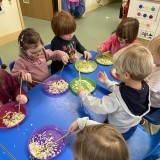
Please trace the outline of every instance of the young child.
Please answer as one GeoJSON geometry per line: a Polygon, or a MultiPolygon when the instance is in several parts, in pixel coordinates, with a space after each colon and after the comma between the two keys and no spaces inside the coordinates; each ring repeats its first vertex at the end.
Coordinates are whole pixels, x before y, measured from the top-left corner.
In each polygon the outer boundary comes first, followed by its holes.
{"type": "Polygon", "coordinates": [[[103,97],[102,99],[94,97],[90,94],[79,87],[77,93],[81,99],[84,106],[90,108],[94,112],[98,114],[108,114],[108,123],[117,128],[123,135],[125,139],[128,139],[134,132],[138,123],[139,123],[142,117],[150,111],[150,107],[149,88],[147,84],[144,80],[152,71],[154,65],[152,56],[149,50],[141,45],[136,44],[132,44],[126,48],[122,49],[114,55],[113,59],[114,63],[114,67],[116,68],[116,74],[118,75],[119,79],[122,83],[116,86],[115,82],[110,81],[105,73],[99,72],[98,77],[99,81],[103,83],[111,93],[108,95],[103,97]]]}
{"type": "Polygon", "coordinates": [[[122,48],[126,47],[131,44],[134,43],[138,43],[138,41],[136,40],[139,28],[139,23],[137,19],[129,17],[128,17],[124,19],[123,19],[116,29],[115,33],[112,34],[107,41],[103,43],[99,46],[98,45],[97,51],[100,53],[106,52],[108,51],[113,55],[122,48]]]}
{"type": "MultiPolygon", "coordinates": [[[[76,61],[79,59],[78,55],[75,54],[76,50],[80,53],[83,54],[85,59],[88,60],[92,58],[91,53],[86,50],[77,39],[75,35],[76,28],[76,24],[73,17],[70,14],[70,13],[63,11],[56,13],[51,22],[51,26],[53,31],[55,35],[51,42],[51,48],[53,51],[56,50],[61,50],[65,52],[69,55],[69,62],[71,62],[71,63],[76,61]]],[[[53,74],[62,69],[63,65],[64,64],[60,61],[52,61],[51,68],[51,74],[53,74]]]]}
{"type": "Polygon", "coordinates": [[[37,83],[33,81],[39,81],[39,82],[43,81],[49,77],[50,76],[47,64],[48,59],[49,60],[62,60],[62,63],[67,64],[68,62],[69,57],[68,56],[65,52],[58,50],[55,51],[47,50],[44,49],[42,40],[38,32],[31,28],[27,28],[21,32],[18,38],[18,42],[20,46],[20,55],[19,53],[20,58],[15,61],[14,67],[11,72],[13,77],[18,78],[22,75],[22,79],[28,82],[27,86],[29,90],[30,89],[36,85],[37,83]]]}
{"type": "Polygon", "coordinates": [[[150,41],[148,46],[152,54],[155,66],[151,74],[145,79],[149,86],[150,91],[151,105],[151,110],[155,110],[155,108],[160,108],[160,36],[157,36],[157,37],[150,41]]]}
{"type": "Polygon", "coordinates": [[[22,94],[20,95],[19,96],[20,92],[20,87],[19,83],[17,83],[11,75],[0,67],[0,106],[4,104],[8,103],[14,100],[18,101],[19,103],[19,100],[21,104],[23,104],[27,103],[28,99],[23,89],[22,90],[22,94]]]}
{"type": "Polygon", "coordinates": [[[77,118],[79,119],[72,123],[69,129],[69,132],[77,131],[78,129],[82,129],[77,134],[74,141],[74,160],[115,160],[118,156],[118,160],[129,160],[129,154],[127,146],[122,136],[118,131],[118,130],[109,125],[105,124],[97,124],[93,121],[89,120],[86,122],[91,122],[87,124],[83,123],[82,118],[77,118]]]}

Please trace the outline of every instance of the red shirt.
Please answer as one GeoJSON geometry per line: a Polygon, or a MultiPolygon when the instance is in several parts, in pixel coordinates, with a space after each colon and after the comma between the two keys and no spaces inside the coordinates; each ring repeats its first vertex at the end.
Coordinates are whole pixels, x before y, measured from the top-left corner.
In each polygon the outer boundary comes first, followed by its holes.
{"type": "MultiPolygon", "coordinates": [[[[17,95],[18,96],[20,92],[20,84],[14,80],[14,78],[10,75],[12,74],[10,74],[4,70],[2,70],[4,81],[5,85],[1,85],[0,83],[0,102],[3,104],[10,102],[16,99],[17,95]]],[[[22,87],[22,91],[21,93],[25,95],[26,95],[26,94],[23,89],[22,87]]]]}

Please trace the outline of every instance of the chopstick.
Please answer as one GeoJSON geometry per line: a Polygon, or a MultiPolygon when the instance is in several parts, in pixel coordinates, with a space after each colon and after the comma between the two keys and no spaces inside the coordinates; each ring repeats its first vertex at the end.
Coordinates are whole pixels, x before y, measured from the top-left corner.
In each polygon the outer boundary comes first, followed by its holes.
{"type": "Polygon", "coordinates": [[[60,78],[62,73],[62,72],[64,68],[65,64],[64,64],[60,72],[60,78]]]}
{"type": "Polygon", "coordinates": [[[61,140],[62,139],[63,139],[71,133],[68,133],[66,134],[60,138],[53,142],[53,144],[61,140]]]}
{"type": "MultiPolygon", "coordinates": [[[[22,78],[21,76],[20,85],[20,94],[19,94],[21,98],[22,85],[22,78]]],[[[20,112],[20,102],[19,100],[18,108],[18,112],[20,112]]]]}
{"type": "MultiPolygon", "coordinates": [[[[50,147],[54,144],[63,139],[69,135],[71,134],[69,133],[66,134],[55,141],[53,142],[49,145],[46,147],[50,147]]],[[[46,150],[47,148],[44,149],[39,152],[42,152],[46,150]]]]}
{"type": "Polygon", "coordinates": [[[31,81],[37,83],[42,84],[46,84],[46,83],[38,81],[33,80],[31,81]]]}
{"type": "Polygon", "coordinates": [[[79,75],[80,85],[81,87],[81,78],[80,71],[79,69],[79,75]]]}
{"type": "MultiPolygon", "coordinates": [[[[31,81],[36,83],[43,84],[47,84],[39,81],[37,81],[33,80],[31,81]]],[[[18,78],[20,78],[19,76],[18,78]]]]}
{"type": "Polygon", "coordinates": [[[13,157],[15,156],[13,156],[1,143],[0,146],[13,160],[15,160],[17,159],[13,157]]]}

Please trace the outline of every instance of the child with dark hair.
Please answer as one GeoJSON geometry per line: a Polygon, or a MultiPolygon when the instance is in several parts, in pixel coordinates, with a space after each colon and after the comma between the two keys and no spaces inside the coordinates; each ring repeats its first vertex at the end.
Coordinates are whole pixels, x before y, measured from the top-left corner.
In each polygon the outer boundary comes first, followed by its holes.
{"type": "Polygon", "coordinates": [[[38,32],[31,28],[27,28],[21,32],[18,38],[18,42],[20,46],[20,55],[19,53],[20,58],[16,60],[13,68],[11,72],[12,72],[12,76],[18,79],[20,76],[21,75],[22,76],[22,80],[24,80],[28,82],[27,85],[28,89],[30,89],[36,85],[38,83],[33,82],[33,80],[36,81],[43,81],[49,77],[50,75],[48,68],[47,61],[50,60],[54,60],[52,61],[58,60],[63,62],[61,63],[67,64],[68,62],[69,57],[68,56],[65,52],[58,50],[52,51],[48,49],[46,50],[43,45],[43,42],[38,32]]]}
{"type": "Polygon", "coordinates": [[[128,18],[123,19],[116,29],[115,33],[112,34],[107,41],[103,43],[99,46],[98,45],[97,51],[100,53],[106,52],[108,51],[113,55],[122,48],[124,48],[131,44],[135,43],[139,43],[138,42],[136,39],[138,34],[139,26],[139,21],[137,19],[130,17],[126,17],[128,18]]]}
{"type": "MultiPolygon", "coordinates": [[[[51,22],[51,26],[53,31],[55,35],[51,42],[51,48],[53,51],[56,50],[61,50],[65,52],[69,55],[69,62],[71,62],[71,63],[79,60],[79,58],[76,54],[75,52],[77,51],[82,54],[83,54],[85,59],[87,60],[91,59],[92,56],[91,53],[86,50],[81,44],[78,40],[75,35],[76,28],[76,24],[74,19],[71,15],[70,13],[63,11],[56,13],[51,22]]],[[[64,64],[60,61],[52,61],[51,68],[51,74],[53,74],[62,69],[63,65],[64,64]]]]}

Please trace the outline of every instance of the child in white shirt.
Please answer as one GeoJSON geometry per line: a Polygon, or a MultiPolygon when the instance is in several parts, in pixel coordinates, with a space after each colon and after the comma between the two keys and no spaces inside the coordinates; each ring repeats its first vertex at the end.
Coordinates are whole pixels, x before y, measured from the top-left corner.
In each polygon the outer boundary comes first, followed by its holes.
{"type": "Polygon", "coordinates": [[[151,105],[151,109],[156,108],[160,108],[160,36],[157,36],[157,37],[150,41],[149,45],[148,46],[152,54],[155,65],[155,66],[151,74],[145,79],[149,86],[150,91],[151,105]]]}
{"type": "Polygon", "coordinates": [[[144,80],[152,71],[154,65],[152,56],[149,50],[145,47],[137,44],[133,44],[123,49],[116,53],[113,58],[114,60],[114,66],[120,81],[123,82],[118,85],[113,82],[109,80],[106,74],[101,72],[98,73],[98,79],[106,86],[108,90],[112,92],[112,93],[106,96],[106,95],[101,99],[94,96],[83,90],[80,86],[77,92],[84,106],[89,108],[93,111],[98,114],[108,114],[108,123],[117,128],[123,135],[125,139],[128,139],[134,132],[142,117],[150,111],[150,107],[149,88],[147,84],[144,80]]]}

